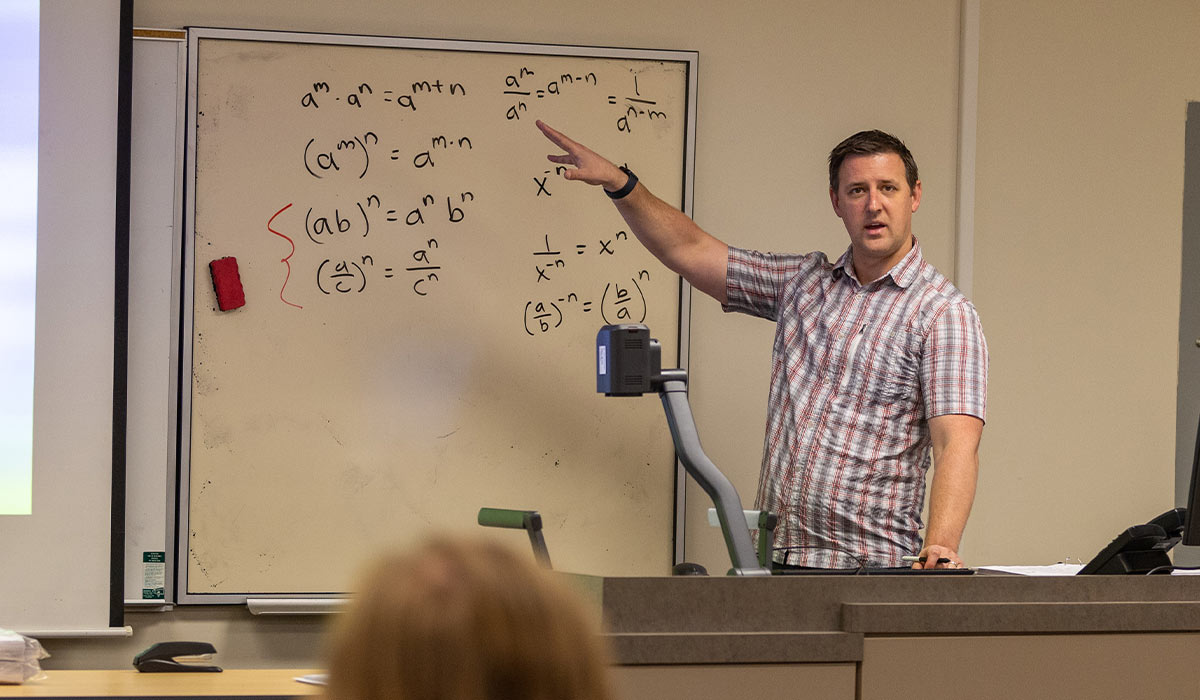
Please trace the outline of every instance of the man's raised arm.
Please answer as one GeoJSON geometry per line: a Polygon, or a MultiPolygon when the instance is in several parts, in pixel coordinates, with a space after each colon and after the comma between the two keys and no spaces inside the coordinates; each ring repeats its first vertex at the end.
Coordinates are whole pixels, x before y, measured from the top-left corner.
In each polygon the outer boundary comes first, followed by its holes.
{"type": "MultiPolygon", "coordinates": [[[[690,218],[654,195],[639,182],[628,194],[612,201],[640,242],[667,267],[680,275],[696,288],[724,304],[726,300],[726,270],[728,251],[726,244],[702,230],[690,218]]],[[[601,186],[608,192],[617,192],[626,186],[630,177],[613,163],[540,121],[535,122],[546,137],[566,153],[557,155],[548,155],[548,159],[556,164],[575,166],[563,172],[564,178],[601,186]]]]}

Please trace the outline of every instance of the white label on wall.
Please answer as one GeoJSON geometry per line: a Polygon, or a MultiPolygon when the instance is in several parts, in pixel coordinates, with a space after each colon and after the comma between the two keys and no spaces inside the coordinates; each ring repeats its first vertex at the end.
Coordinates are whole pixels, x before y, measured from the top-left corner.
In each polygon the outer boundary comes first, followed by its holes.
{"type": "Polygon", "coordinates": [[[143,585],[142,598],[148,600],[165,600],[165,552],[159,551],[143,551],[143,585]]]}

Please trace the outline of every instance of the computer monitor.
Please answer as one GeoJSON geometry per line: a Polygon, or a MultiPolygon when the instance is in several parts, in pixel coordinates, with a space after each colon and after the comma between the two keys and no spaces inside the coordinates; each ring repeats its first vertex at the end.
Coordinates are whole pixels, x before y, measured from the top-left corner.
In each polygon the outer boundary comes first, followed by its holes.
{"type": "Polygon", "coordinates": [[[1197,482],[1200,477],[1200,421],[1198,424],[1190,480],[1189,494],[1185,506],[1187,511],[1185,517],[1184,528],[1182,543],[1187,546],[1200,546],[1200,498],[1200,492],[1197,482]]]}

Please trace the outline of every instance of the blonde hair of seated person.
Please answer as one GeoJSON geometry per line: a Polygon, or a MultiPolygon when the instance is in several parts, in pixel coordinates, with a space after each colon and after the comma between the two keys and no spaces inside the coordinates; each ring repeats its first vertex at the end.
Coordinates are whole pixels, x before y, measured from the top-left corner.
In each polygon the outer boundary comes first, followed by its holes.
{"type": "Polygon", "coordinates": [[[608,658],[598,630],[571,591],[533,564],[531,554],[519,555],[500,545],[484,540],[440,537],[429,541],[412,551],[392,554],[375,561],[361,578],[349,610],[339,620],[332,639],[328,695],[333,700],[611,700],[607,677],[608,658]]]}

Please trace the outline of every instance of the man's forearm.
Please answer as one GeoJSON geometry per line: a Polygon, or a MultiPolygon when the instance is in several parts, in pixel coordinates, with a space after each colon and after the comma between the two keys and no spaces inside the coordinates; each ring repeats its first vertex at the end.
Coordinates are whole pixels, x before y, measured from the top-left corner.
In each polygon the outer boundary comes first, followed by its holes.
{"type": "Polygon", "coordinates": [[[934,470],[929,497],[929,523],[926,531],[925,546],[941,545],[957,553],[974,498],[978,474],[978,450],[984,422],[975,416],[951,414],[934,417],[928,421],[932,441],[934,470]]]}
{"type": "Polygon", "coordinates": [[[973,503],[977,482],[978,460],[974,451],[961,450],[955,451],[947,450],[936,463],[930,490],[930,510],[925,545],[941,545],[957,552],[973,503]]]}

